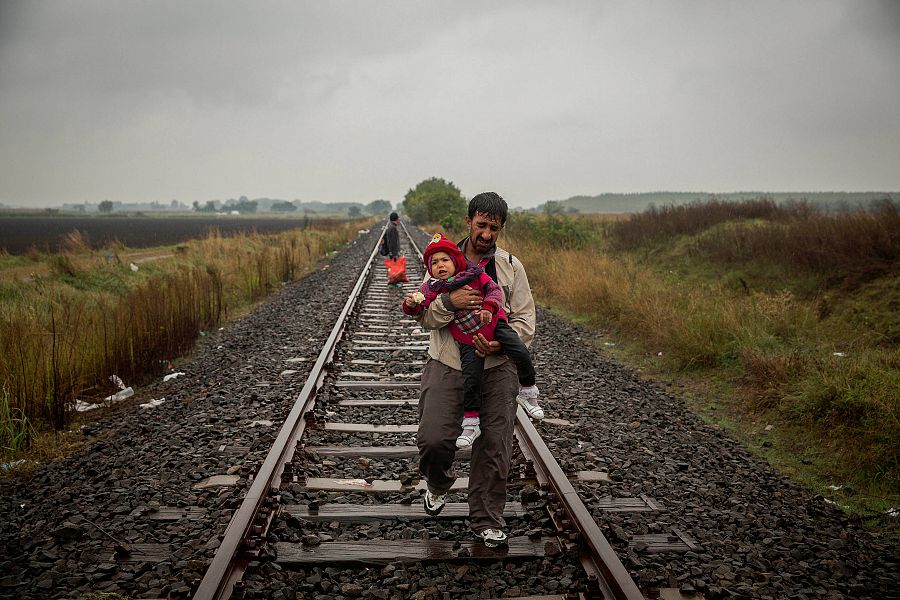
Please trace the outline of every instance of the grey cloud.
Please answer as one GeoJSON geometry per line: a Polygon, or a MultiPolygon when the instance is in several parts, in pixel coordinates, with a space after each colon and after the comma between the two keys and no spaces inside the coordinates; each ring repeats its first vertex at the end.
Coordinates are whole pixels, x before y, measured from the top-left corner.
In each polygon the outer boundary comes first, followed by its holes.
{"type": "Polygon", "coordinates": [[[452,179],[470,195],[488,187],[506,191],[514,204],[527,205],[574,194],[657,189],[770,189],[899,188],[900,138],[900,26],[897,3],[842,0],[664,2],[538,2],[282,2],[278,3],[89,1],[64,3],[33,1],[0,3],[0,202],[61,202],[99,198],[201,200],[240,194],[331,200],[398,198],[421,178],[436,175],[452,179]]]}

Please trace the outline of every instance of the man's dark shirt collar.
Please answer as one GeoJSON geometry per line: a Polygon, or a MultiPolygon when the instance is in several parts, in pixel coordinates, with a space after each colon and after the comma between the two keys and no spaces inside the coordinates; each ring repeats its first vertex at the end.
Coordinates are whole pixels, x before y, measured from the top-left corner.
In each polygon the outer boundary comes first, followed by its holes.
{"type": "MultiPolygon", "coordinates": [[[[478,264],[484,268],[484,272],[496,283],[498,281],[496,269],[495,255],[497,248],[495,243],[482,258],[478,264]]],[[[466,248],[469,242],[470,238],[467,236],[457,244],[466,259],[468,265],[472,265],[476,264],[469,260],[466,254],[466,248]]]]}

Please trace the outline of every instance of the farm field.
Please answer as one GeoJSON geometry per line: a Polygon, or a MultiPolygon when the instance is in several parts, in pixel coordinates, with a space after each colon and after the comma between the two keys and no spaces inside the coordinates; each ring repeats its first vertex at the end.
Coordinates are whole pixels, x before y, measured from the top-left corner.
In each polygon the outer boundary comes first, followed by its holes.
{"type": "Polygon", "coordinates": [[[311,221],[302,217],[171,217],[145,217],[125,216],[121,217],[15,216],[0,216],[0,250],[15,255],[25,254],[32,247],[44,253],[54,253],[64,249],[66,236],[77,229],[92,249],[99,249],[114,243],[119,243],[130,248],[142,248],[171,245],[203,237],[213,229],[224,235],[230,235],[255,231],[261,233],[275,233],[308,226],[311,221]]]}

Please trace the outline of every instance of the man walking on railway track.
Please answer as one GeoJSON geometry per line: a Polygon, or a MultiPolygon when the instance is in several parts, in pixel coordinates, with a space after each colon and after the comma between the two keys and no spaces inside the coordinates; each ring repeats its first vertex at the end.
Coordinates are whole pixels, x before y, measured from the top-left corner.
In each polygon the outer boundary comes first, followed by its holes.
{"type": "MultiPolygon", "coordinates": [[[[429,358],[422,373],[417,440],[421,472],[429,484],[424,499],[425,512],[435,516],[444,508],[447,493],[455,480],[452,469],[463,409],[463,380],[458,346],[446,326],[453,318],[454,311],[469,306],[481,306],[482,298],[478,291],[465,287],[437,297],[420,316],[421,324],[430,331],[429,358]]],[[[481,433],[472,446],[468,492],[470,527],[487,546],[507,545],[503,516],[519,385],[516,368],[500,351],[500,343],[475,334],[476,350],[485,357],[482,407],[480,411],[481,433]]],[[[520,261],[495,245],[507,218],[508,208],[503,198],[495,192],[485,192],[471,198],[466,223],[469,235],[458,246],[468,262],[481,267],[504,291],[504,309],[510,325],[528,347],[534,336],[536,320],[535,306],[524,268],[520,261]]]]}
{"type": "Polygon", "coordinates": [[[392,212],[389,216],[389,223],[386,229],[384,236],[389,259],[396,260],[400,255],[399,217],[399,216],[396,212],[392,212]]]}

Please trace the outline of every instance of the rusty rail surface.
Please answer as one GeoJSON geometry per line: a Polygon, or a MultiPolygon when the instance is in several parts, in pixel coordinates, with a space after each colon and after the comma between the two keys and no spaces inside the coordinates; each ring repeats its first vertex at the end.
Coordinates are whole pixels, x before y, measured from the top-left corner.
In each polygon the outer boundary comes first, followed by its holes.
{"type": "Polygon", "coordinates": [[[277,502],[280,480],[285,464],[291,460],[297,442],[303,434],[306,422],[304,416],[313,406],[317,392],[321,386],[337,345],[341,338],[349,316],[373,267],[378,248],[376,244],[316,361],[304,386],[294,404],[272,447],[255,477],[247,494],[227,527],[222,541],[194,596],[194,600],[224,600],[230,597],[235,584],[239,582],[249,561],[240,555],[252,535],[263,535],[274,515],[272,500],[277,502]]]}

